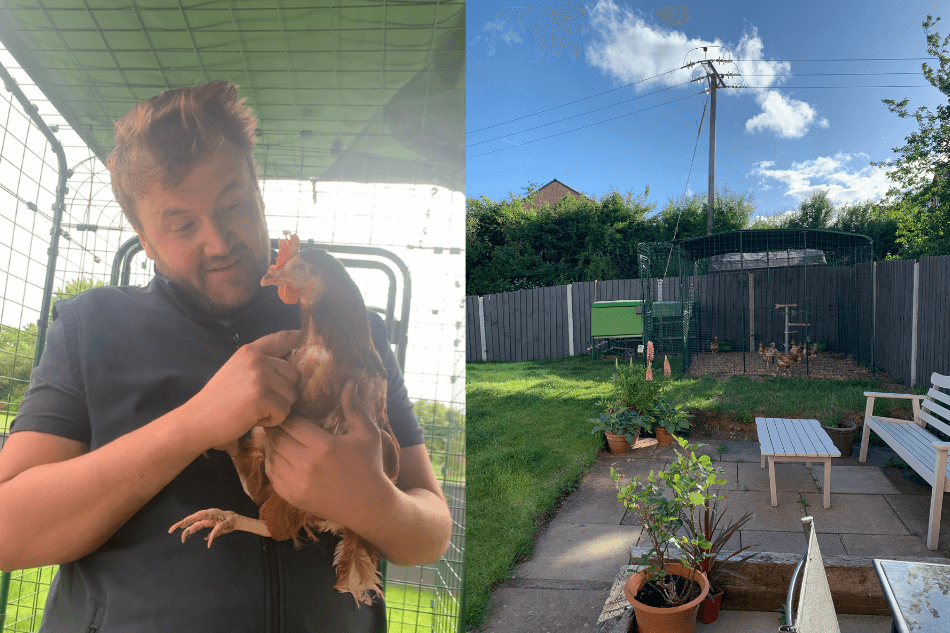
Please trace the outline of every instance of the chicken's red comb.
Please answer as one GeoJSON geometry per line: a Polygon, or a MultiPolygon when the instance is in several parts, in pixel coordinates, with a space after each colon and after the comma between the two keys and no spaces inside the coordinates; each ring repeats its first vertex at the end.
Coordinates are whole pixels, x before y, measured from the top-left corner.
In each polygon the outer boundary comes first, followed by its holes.
{"type": "Polygon", "coordinates": [[[293,234],[286,240],[279,240],[279,250],[277,260],[274,266],[278,269],[282,268],[292,257],[298,253],[300,245],[299,237],[295,234],[293,234]]]}

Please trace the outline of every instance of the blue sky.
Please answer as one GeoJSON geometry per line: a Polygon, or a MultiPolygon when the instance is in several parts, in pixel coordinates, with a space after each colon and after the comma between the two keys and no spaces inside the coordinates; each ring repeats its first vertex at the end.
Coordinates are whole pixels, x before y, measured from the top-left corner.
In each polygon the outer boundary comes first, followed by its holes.
{"type": "Polygon", "coordinates": [[[543,185],[555,179],[596,198],[615,190],[640,194],[649,185],[649,199],[659,212],[670,198],[708,191],[709,109],[705,82],[687,83],[702,66],[676,71],[687,62],[706,59],[729,58],[733,63],[716,63],[719,73],[739,73],[724,82],[751,87],[717,91],[716,185],[752,195],[758,215],[772,215],[793,209],[818,188],[828,188],[835,204],[882,198],[890,183],[874,162],[891,159],[917,124],[891,114],[880,100],[910,98],[910,107],[938,105],[942,95],[921,76],[922,59],[884,62],[881,58],[926,58],[923,22],[927,14],[944,17],[935,30],[945,36],[950,28],[947,2],[924,0],[741,2],[678,2],[688,10],[688,19],[678,26],[663,22],[656,11],[665,5],[617,0],[590,2],[542,2],[516,9],[508,0],[467,3],[466,195],[500,200],[532,183],[543,185]],[[697,130],[706,104],[706,112],[697,144],[697,130]]]}

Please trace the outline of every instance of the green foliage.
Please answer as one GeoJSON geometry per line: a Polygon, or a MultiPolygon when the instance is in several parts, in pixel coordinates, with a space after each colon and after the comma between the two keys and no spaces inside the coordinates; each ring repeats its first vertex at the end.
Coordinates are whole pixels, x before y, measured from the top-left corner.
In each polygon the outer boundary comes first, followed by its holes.
{"type": "Polygon", "coordinates": [[[651,472],[643,482],[640,476],[635,476],[628,485],[620,485],[621,475],[611,468],[611,476],[618,488],[618,500],[625,509],[637,516],[651,543],[651,549],[639,561],[650,582],[663,593],[670,607],[686,603],[688,596],[679,589],[670,574],[668,564],[677,561],[697,570],[712,545],[703,534],[677,535],[678,530],[685,525],[684,515],[691,515],[696,508],[721,498],[710,491],[710,486],[726,484],[726,480],[716,477],[723,469],[714,467],[708,455],[696,455],[695,451],[702,445],[689,443],[681,438],[675,438],[682,450],[665,471],[651,472]],[[674,545],[681,554],[677,557],[671,556],[669,548],[674,545]],[[663,496],[664,486],[672,491],[672,500],[663,496]],[[655,556],[655,563],[649,560],[655,556]]]}
{"type": "Polygon", "coordinates": [[[466,200],[466,295],[480,295],[599,279],[637,277],[636,247],[647,235],[646,214],[654,208],[646,202],[647,192],[640,196],[611,192],[599,200],[585,197],[578,200],[568,196],[553,206],[548,204],[536,209],[530,199],[533,191],[529,185],[523,197],[510,193],[508,199],[495,202],[483,196],[466,200]]]}
{"type": "Polygon", "coordinates": [[[689,420],[692,416],[686,412],[684,404],[675,405],[660,397],[654,405],[652,414],[655,424],[662,427],[671,434],[675,434],[689,431],[690,425],[689,420]]]}
{"type": "Polygon", "coordinates": [[[701,506],[695,508],[693,513],[683,513],[682,517],[686,531],[688,543],[687,548],[692,548],[691,557],[700,561],[698,569],[705,573],[710,583],[709,595],[714,595],[723,590],[721,584],[727,576],[741,578],[745,577],[735,571],[737,566],[757,555],[757,551],[735,560],[739,554],[757,545],[747,545],[724,555],[724,547],[740,529],[753,518],[754,511],[749,511],[737,520],[720,527],[725,515],[725,509],[720,509],[718,505],[719,499],[714,499],[711,504],[707,501],[701,506]],[[695,543],[709,543],[708,547],[701,545],[692,545],[695,543]]]}
{"type": "Polygon", "coordinates": [[[652,413],[654,406],[662,391],[662,388],[657,380],[646,381],[646,367],[632,364],[632,359],[627,367],[620,368],[619,362],[615,359],[615,371],[610,380],[612,392],[612,401],[646,415],[652,413]]]}
{"type": "MultiPolygon", "coordinates": [[[[650,221],[654,229],[651,241],[669,241],[673,239],[682,239],[707,235],[708,198],[707,194],[695,194],[689,197],[684,196],[669,200],[666,207],[650,221]]],[[[713,211],[713,233],[717,233],[747,228],[754,211],[754,202],[751,193],[743,194],[734,193],[726,186],[716,192],[713,211]]]]}
{"type": "Polygon", "coordinates": [[[829,199],[828,190],[822,189],[816,191],[810,196],[801,202],[797,212],[786,217],[781,228],[826,229],[830,226],[835,213],[835,207],[829,199]]]}
{"type": "Polygon", "coordinates": [[[900,258],[905,250],[897,241],[898,222],[899,214],[898,210],[881,202],[866,201],[839,207],[837,216],[831,228],[839,231],[866,235],[873,240],[874,261],[900,258]]]}
{"type": "Polygon", "coordinates": [[[425,442],[435,473],[444,481],[465,482],[465,415],[440,403],[421,400],[414,403],[415,414],[421,425],[425,436],[425,442]]]}
{"type": "MultiPolygon", "coordinates": [[[[32,371],[39,329],[35,323],[28,323],[23,329],[0,325],[0,413],[8,412],[15,414],[28,386],[32,371]]],[[[103,282],[95,282],[91,279],[73,279],[65,287],[54,291],[52,295],[51,308],[59,300],[73,296],[90,288],[103,285],[103,282]]],[[[7,430],[7,425],[0,425],[3,430],[7,430]]]]}
{"type": "Polygon", "coordinates": [[[641,429],[648,431],[651,429],[653,420],[650,416],[643,415],[625,407],[614,407],[607,404],[607,410],[601,413],[598,418],[591,418],[587,420],[595,423],[591,433],[595,434],[601,431],[622,437],[633,445],[641,429]]]}
{"type": "MultiPolygon", "coordinates": [[[[887,176],[896,184],[888,193],[889,198],[896,201],[898,227],[897,238],[910,257],[930,256],[950,253],[950,143],[950,104],[945,103],[937,106],[936,113],[921,105],[913,112],[908,111],[908,98],[898,101],[889,98],[882,101],[890,111],[901,118],[914,117],[919,129],[907,136],[905,146],[893,149],[899,154],[898,158],[877,164],[889,170],[887,176]]],[[[946,97],[950,97],[950,53],[947,49],[950,35],[941,40],[940,33],[930,31],[940,19],[928,15],[922,25],[926,34],[927,52],[940,61],[936,68],[922,62],[922,72],[927,81],[946,97]]]]}

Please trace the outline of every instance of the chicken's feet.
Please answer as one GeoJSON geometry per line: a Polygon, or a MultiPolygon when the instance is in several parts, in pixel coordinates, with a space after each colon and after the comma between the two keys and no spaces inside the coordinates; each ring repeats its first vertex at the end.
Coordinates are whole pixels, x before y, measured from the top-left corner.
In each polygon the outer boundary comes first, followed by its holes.
{"type": "Polygon", "coordinates": [[[178,522],[169,529],[169,534],[179,528],[183,529],[181,540],[183,544],[189,536],[202,529],[212,528],[211,532],[206,538],[210,549],[215,537],[237,530],[245,531],[268,537],[272,536],[263,521],[242,516],[234,512],[212,508],[197,512],[178,522]]]}

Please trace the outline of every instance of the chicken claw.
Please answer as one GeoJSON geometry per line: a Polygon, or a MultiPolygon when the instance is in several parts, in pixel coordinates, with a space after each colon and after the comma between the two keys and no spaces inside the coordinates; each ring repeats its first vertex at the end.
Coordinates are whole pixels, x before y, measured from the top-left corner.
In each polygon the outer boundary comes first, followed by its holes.
{"type": "Polygon", "coordinates": [[[197,512],[180,521],[171,527],[168,532],[170,533],[179,528],[183,528],[181,540],[183,544],[189,536],[202,529],[212,528],[211,532],[206,538],[210,549],[215,537],[237,530],[247,531],[269,537],[271,535],[262,521],[242,516],[232,511],[226,511],[215,508],[211,508],[197,512]]]}

